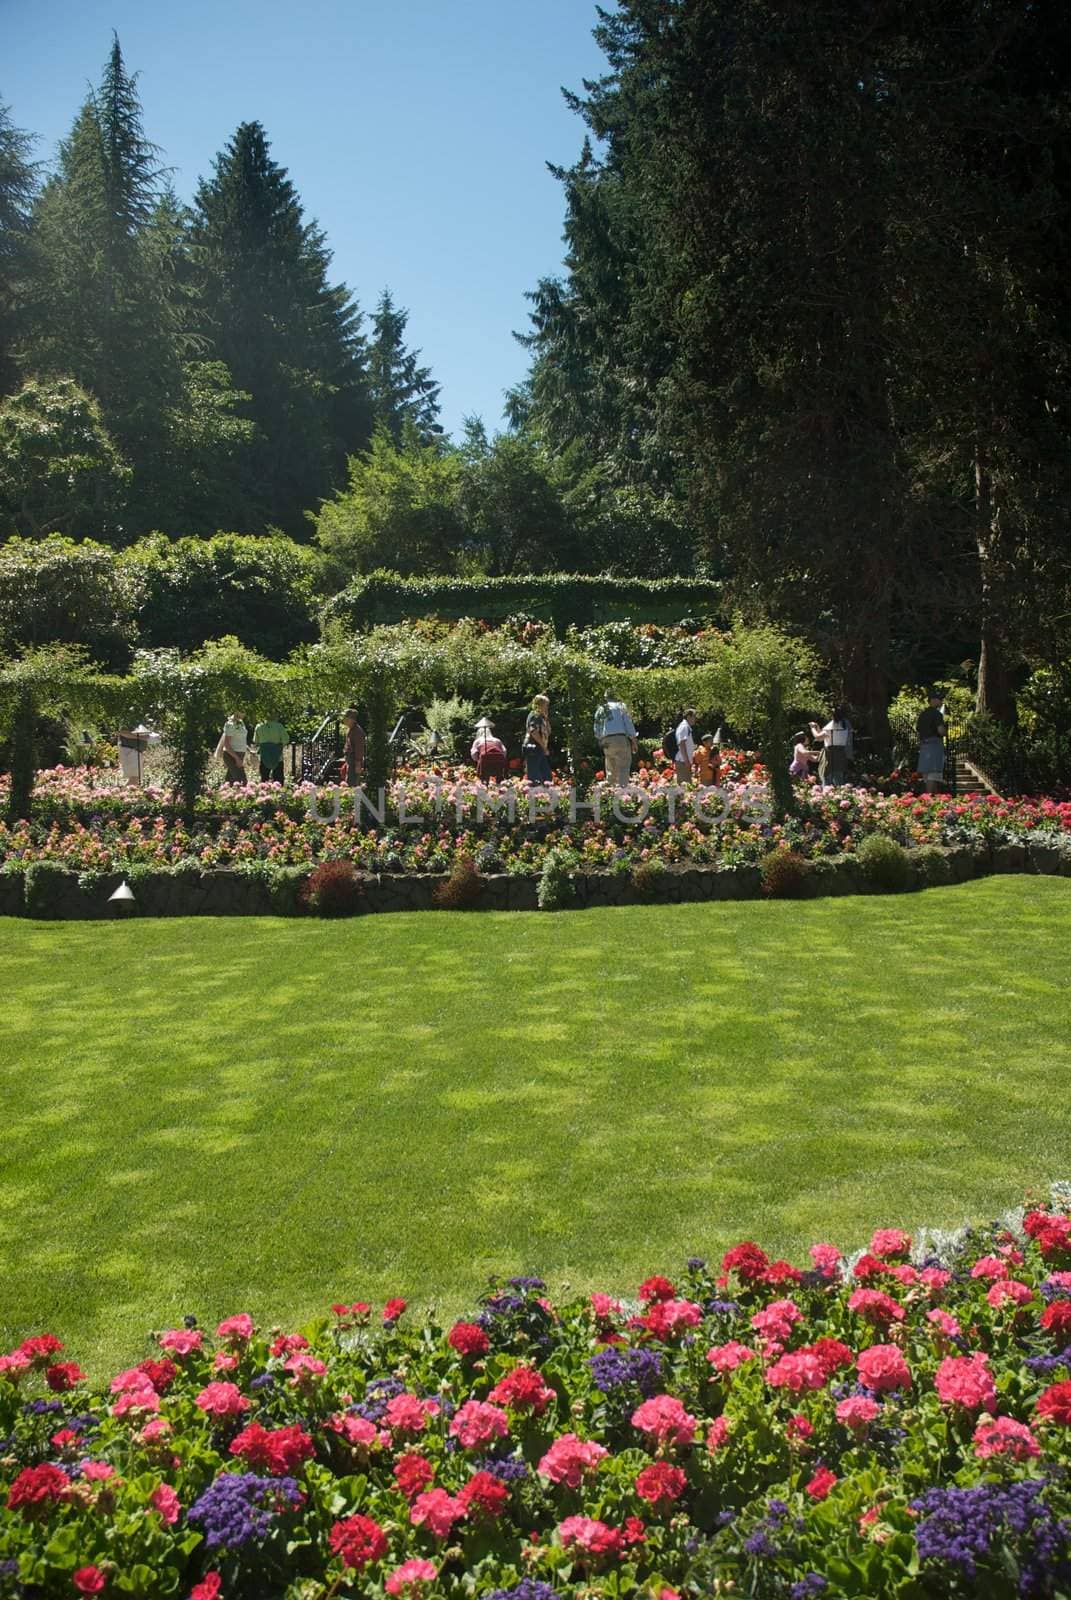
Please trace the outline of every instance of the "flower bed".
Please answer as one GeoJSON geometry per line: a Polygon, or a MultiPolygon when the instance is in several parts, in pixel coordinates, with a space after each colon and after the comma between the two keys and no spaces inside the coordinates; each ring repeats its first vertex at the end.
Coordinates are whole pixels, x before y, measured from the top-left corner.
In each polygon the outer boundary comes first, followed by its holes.
{"type": "Polygon", "coordinates": [[[868,789],[801,787],[798,816],[772,826],[765,813],[763,773],[745,752],[727,756],[724,799],[712,803],[695,787],[675,801],[672,774],[644,767],[637,774],[637,794],[627,808],[643,817],[630,822],[614,818],[610,795],[604,795],[598,822],[580,805],[571,821],[568,791],[560,786],[556,803],[532,802],[519,779],[488,788],[464,770],[408,772],[390,787],[381,825],[366,808],[355,818],[352,794],[341,793],[339,819],[331,821],[331,795],[320,794],[323,822],[310,816],[311,786],[252,785],[246,789],[220,788],[200,800],[191,819],[184,817],[161,789],[133,790],[83,772],[58,769],[39,775],[31,822],[0,825],[0,870],[21,871],[37,861],[85,874],[146,869],[269,871],[273,868],[310,868],[323,859],[343,859],[366,873],[447,873],[460,856],[473,857],[479,872],[537,875],[551,849],[567,849],[578,872],[630,872],[640,863],[728,867],[755,865],[771,848],[786,846],[812,862],[849,851],[870,834],[883,833],[906,846],[1001,846],[1039,838],[1071,847],[1071,804],[1049,801],[880,795],[868,789]]]}
{"type": "Polygon", "coordinates": [[[555,1306],[535,1277],[494,1284],[471,1315],[446,1328],[407,1320],[405,1302],[334,1304],[331,1317],[306,1330],[256,1329],[248,1314],[229,1315],[209,1337],[194,1322],[153,1334],[148,1354],[95,1391],[54,1335],[33,1335],[0,1361],[0,1594],[290,1597],[295,1600],[346,1593],[524,1600],[641,1594],[655,1600],[733,1592],[758,1596],[1059,1596],[1071,1585],[1071,1224],[1068,1186],[1057,1186],[1052,1205],[1035,1206],[979,1233],[945,1236],[877,1229],[868,1249],[847,1261],[831,1243],[815,1244],[803,1270],[741,1242],[714,1269],[694,1258],[676,1279],[648,1277],[631,1303],[601,1294],[555,1306]]]}

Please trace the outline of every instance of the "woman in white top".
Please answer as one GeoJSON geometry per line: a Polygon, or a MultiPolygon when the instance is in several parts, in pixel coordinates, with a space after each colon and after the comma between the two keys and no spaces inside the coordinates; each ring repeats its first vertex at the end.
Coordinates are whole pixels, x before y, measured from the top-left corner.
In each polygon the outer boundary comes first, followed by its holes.
{"type": "Polygon", "coordinates": [[[248,745],[248,729],[237,713],[231,713],[224,725],[220,739],[216,749],[216,754],[222,757],[226,771],[226,782],[245,784],[247,780],[245,761],[248,745]]]}
{"type": "Polygon", "coordinates": [[[838,785],[845,781],[848,753],[851,743],[852,731],[851,726],[842,707],[836,707],[829,722],[821,728],[814,722],[810,723],[813,737],[822,741],[823,747],[819,761],[819,779],[824,786],[838,785]]]}

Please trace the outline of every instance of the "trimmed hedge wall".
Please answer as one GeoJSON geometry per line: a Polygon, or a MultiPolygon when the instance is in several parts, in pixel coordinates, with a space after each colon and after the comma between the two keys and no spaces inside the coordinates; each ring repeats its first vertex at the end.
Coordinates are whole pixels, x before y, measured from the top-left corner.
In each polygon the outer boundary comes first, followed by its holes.
{"type": "Polygon", "coordinates": [[[613,621],[676,623],[686,616],[721,616],[725,590],[719,582],[680,577],[655,580],[570,574],[520,575],[492,578],[404,578],[392,572],[376,572],[356,580],[324,606],[323,621],[339,621],[354,631],[428,616],[453,621],[467,616],[495,621],[520,612],[550,621],[560,634],[570,625],[582,626],[613,621]]]}

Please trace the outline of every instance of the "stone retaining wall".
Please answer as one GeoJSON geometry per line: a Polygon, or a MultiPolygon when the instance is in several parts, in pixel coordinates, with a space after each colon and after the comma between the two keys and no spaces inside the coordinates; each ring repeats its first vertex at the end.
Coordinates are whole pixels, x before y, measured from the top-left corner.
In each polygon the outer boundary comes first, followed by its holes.
{"type": "MultiPolygon", "coordinates": [[[[123,919],[140,916],[258,916],[295,914],[295,894],[281,895],[265,882],[237,871],[220,870],[197,875],[146,874],[135,878],[133,903],[111,903],[109,897],[120,881],[119,874],[106,875],[83,889],[76,875],[38,866],[24,875],[0,874],[0,916],[22,916],[48,920],[123,919]]],[[[762,891],[758,867],[724,868],[681,866],[668,868],[644,891],[627,876],[602,873],[573,875],[576,908],[757,899],[762,891]]],[[[1029,873],[1071,876],[1071,853],[1045,842],[997,846],[906,852],[912,868],[911,888],[963,881],[994,873],[1029,873]]],[[[363,911],[370,913],[434,910],[436,889],[446,880],[440,875],[383,875],[362,877],[363,911]]],[[[838,856],[810,863],[802,886],[805,898],[875,892],[853,856],[838,856]]],[[[493,874],[483,879],[475,910],[526,911],[537,909],[537,878],[493,874]]]]}

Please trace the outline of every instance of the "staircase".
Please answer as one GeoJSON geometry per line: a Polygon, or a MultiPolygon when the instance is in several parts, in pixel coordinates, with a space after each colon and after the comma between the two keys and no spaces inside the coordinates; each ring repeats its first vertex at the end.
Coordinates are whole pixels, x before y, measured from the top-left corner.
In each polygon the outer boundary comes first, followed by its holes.
{"type": "Polygon", "coordinates": [[[961,750],[957,750],[954,757],[955,765],[955,794],[960,797],[994,794],[998,793],[993,786],[966,757],[961,750]]]}

